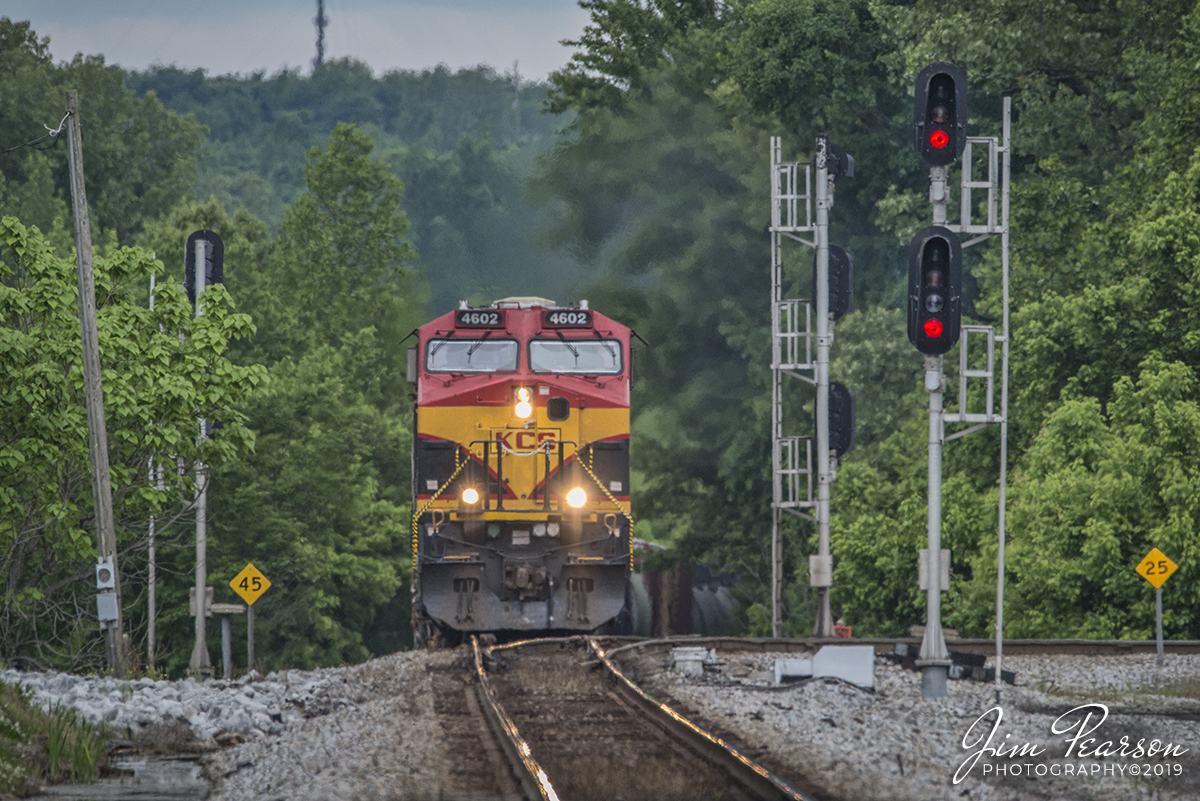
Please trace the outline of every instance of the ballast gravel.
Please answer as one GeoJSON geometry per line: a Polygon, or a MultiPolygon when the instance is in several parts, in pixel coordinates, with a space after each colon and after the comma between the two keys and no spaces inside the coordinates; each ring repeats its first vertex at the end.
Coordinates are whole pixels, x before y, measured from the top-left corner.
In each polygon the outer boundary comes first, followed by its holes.
{"type": "MultiPolygon", "coordinates": [[[[920,674],[877,657],[873,692],[828,678],[777,687],[771,682],[775,658],[795,658],[797,653],[724,653],[697,678],[671,670],[668,652],[627,652],[617,657],[649,692],[739,745],[786,778],[802,779],[815,798],[831,801],[938,801],[946,799],[1106,801],[1200,799],[1200,656],[1168,655],[1165,667],[1157,668],[1154,655],[1102,656],[1005,656],[1004,668],[1017,671],[1017,687],[1006,685],[997,704],[994,685],[951,680],[946,699],[921,701],[920,674]],[[1068,756],[1069,741],[1087,713],[1094,743],[1077,742],[1068,756]],[[1153,739],[1173,746],[1177,753],[1148,757],[1144,752],[1153,739]],[[1078,754],[1080,747],[1115,751],[1106,757],[1078,754]],[[1002,749],[965,764],[985,744],[1002,749]],[[1004,713],[994,735],[987,739],[998,706],[1004,713]],[[1024,747],[1024,753],[1010,758],[1002,754],[1024,747]],[[1141,740],[1144,754],[1133,756],[1141,740]]],[[[464,651],[395,653],[357,666],[311,671],[287,671],[233,682],[135,681],[3,671],[0,680],[25,686],[41,706],[66,705],[144,748],[183,732],[189,739],[174,746],[212,751],[203,759],[214,801],[274,801],[278,799],[422,799],[442,797],[457,761],[485,756],[453,753],[433,703],[430,675],[463,673],[464,651]]]]}
{"type": "Polygon", "coordinates": [[[630,660],[648,691],[728,735],[785,776],[801,777],[818,797],[851,801],[930,801],[945,799],[1123,801],[1137,799],[1200,799],[1200,656],[1168,656],[1166,666],[1157,669],[1154,655],[1102,656],[1006,656],[1003,667],[1017,672],[1017,686],[1004,685],[998,704],[994,685],[951,680],[945,699],[922,701],[920,674],[877,656],[873,693],[829,678],[776,687],[768,676],[776,658],[795,658],[795,653],[723,657],[719,666],[691,679],[650,658],[630,660]],[[1154,740],[1177,747],[1170,756],[1148,756],[1145,749],[1154,740]],[[1081,724],[1094,731],[1068,749],[1081,724]],[[988,738],[1000,707],[1003,714],[995,734],[988,738]],[[1093,755],[1095,750],[1114,751],[1106,757],[1093,755]],[[1000,747],[1000,756],[982,749],[1000,747]],[[1129,744],[1120,755],[1122,737],[1129,744]],[[1134,758],[1141,740],[1142,756],[1134,758]]]}

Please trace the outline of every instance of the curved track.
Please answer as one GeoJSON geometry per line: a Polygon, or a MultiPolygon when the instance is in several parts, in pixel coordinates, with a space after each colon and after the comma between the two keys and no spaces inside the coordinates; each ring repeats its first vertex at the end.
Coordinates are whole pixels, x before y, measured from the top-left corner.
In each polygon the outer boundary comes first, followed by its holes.
{"type": "MultiPolygon", "coordinates": [[[[803,640],[689,637],[660,640],[576,637],[518,642],[485,648],[472,638],[475,690],[447,678],[437,685],[435,704],[452,736],[461,742],[460,752],[488,755],[464,764],[455,784],[471,789],[470,797],[542,801],[574,801],[640,799],[784,799],[810,801],[814,798],[776,775],[717,732],[701,726],[644,692],[618,659],[666,652],[681,645],[701,646],[731,653],[806,651],[847,640],[803,640]]],[[[1006,654],[1053,654],[1108,655],[1154,652],[1155,642],[1009,640],[1004,645],[1006,654]]],[[[951,640],[950,648],[992,655],[993,640],[951,640]]],[[[879,654],[893,653],[896,644],[916,642],[912,639],[856,639],[853,643],[873,645],[879,654]]],[[[1200,641],[1167,642],[1168,652],[1200,654],[1200,641]]]]}
{"type": "Polygon", "coordinates": [[[610,660],[600,644],[581,638],[520,643],[487,649],[474,645],[479,692],[488,718],[522,784],[526,798],[564,801],[670,799],[782,799],[809,801],[809,797],[789,785],[715,735],[647,695],[610,660]]]}

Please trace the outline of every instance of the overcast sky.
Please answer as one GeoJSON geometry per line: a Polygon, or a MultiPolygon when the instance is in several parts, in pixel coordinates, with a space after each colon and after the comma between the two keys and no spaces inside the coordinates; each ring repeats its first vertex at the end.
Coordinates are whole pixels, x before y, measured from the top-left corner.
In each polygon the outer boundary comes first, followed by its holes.
{"type": "MultiPolygon", "coordinates": [[[[316,0],[4,0],[0,14],[15,20],[29,20],[40,37],[48,36],[55,61],[69,60],[75,53],[103,54],[108,62],[139,71],[155,64],[206,68],[211,75],[300,67],[309,72],[315,52],[316,0]]],[[[572,51],[558,41],[577,38],[589,17],[573,0],[326,0],[325,58],[353,57],[370,64],[377,75],[392,69],[420,70],[442,63],[454,68],[488,64],[503,74],[518,60],[521,76],[539,80],[568,61],[572,51]]]]}

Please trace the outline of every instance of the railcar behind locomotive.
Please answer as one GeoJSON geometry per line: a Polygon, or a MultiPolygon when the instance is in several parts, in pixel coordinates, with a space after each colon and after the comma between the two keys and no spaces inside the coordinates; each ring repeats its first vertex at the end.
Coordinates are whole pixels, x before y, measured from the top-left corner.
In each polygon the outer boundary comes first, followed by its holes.
{"type": "Polygon", "coordinates": [[[463,306],[418,328],[418,344],[410,354],[410,373],[416,382],[412,540],[414,634],[418,644],[457,641],[466,632],[581,632],[616,626],[628,616],[632,539],[629,488],[629,405],[630,329],[581,304],[567,309],[541,298],[507,298],[485,307],[463,306]]]}

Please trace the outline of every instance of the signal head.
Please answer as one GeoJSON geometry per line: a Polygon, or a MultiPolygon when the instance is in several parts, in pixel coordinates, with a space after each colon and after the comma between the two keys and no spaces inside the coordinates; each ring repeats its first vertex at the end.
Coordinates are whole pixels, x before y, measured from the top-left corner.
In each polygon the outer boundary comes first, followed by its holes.
{"type": "Polygon", "coordinates": [[[918,155],[930,166],[945,166],[956,160],[962,153],[966,145],[967,99],[967,82],[965,72],[949,62],[938,62],[927,66],[917,76],[914,100],[914,147],[918,155]]]}
{"type": "Polygon", "coordinates": [[[961,287],[962,257],[961,244],[953,232],[943,226],[931,226],[918,233],[910,243],[909,297],[908,302],[908,333],[910,340],[919,351],[928,355],[939,355],[947,352],[957,343],[961,326],[961,287]]]}

